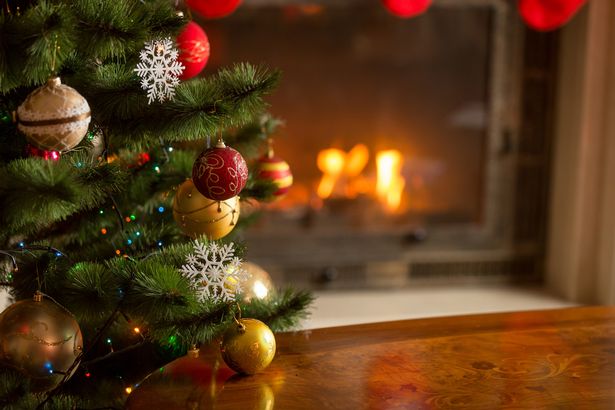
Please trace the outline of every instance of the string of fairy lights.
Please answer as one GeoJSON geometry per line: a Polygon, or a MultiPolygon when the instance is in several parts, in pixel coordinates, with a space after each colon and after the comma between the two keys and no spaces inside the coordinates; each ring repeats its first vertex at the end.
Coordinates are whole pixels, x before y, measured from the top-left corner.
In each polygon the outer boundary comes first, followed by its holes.
{"type": "MultiPolygon", "coordinates": [[[[126,351],[139,347],[147,341],[147,330],[140,325],[134,323],[121,309],[122,304],[126,291],[119,287],[118,292],[119,300],[116,307],[103,326],[94,336],[87,350],[82,352],[68,372],[61,372],[50,367],[45,369],[52,374],[56,373],[60,374],[71,373],[73,368],[79,366],[84,378],[89,379],[94,377],[91,367],[97,363],[111,358],[126,351]],[[85,362],[81,360],[96,347],[110,327],[116,320],[119,315],[125,319],[132,334],[138,337],[138,341],[120,349],[115,348],[113,338],[109,336],[104,337],[104,344],[109,349],[108,353],[85,362]]],[[[129,236],[122,242],[121,246],[117,246],[114,230],[108,223],[108,217],[101,225],[99,229],[99,235],[107,238],[115,250],[115,256],[135,261],[130,255],[129,249],[145,236],[140,228],[130,231],[125,228],[127,224],[138,224],[140,218],[136,212],[122,214],[114,198],[110,198],[112,203],[109,207],[98,208],[98,215],[105,217],[110,211],[116,215],[119,223],[119,229],[129,236]]],[[[51,254],[58,258],[68,258],[64,252],[54,247],[34,244],[28,244],[23,240],[16,244],[16,249],[0,250],[0,254],[9,259],[10,269],[0,279],[0,286],[12,286],[15,273],[19,270],[16,255],[27,253],[35,257],[35,251],[43,251],[51,254]]],[[[25,154],[56,162],[61,159],[62,155],[59,151],[47,151],[28,145],[25,154]]],[[[161,140],[161,161],[152,163],[149,169],[157,175],[161,174],[161,166],[171,160],[169,156],[175,149],[171,146],[165,146],[161,140]]],[[[116,155],[108,156],[107,142],[103,135],[104,148],[97,160],[109,163],[117,159],[116,155]]],[[[150,153],[142,152],[137,156],[136,167],[141,168],[151,161],[150,153]]],[[[166,203],[161,203],[153,208],[151,214],[164,215],[168,210],[166,203]]],[[[179,343],[177,336],[173,335],[167,339],[167,346],[173,350],[178,349],[179,343]]],[[[130,394],[138,385],[129,385],[124,383],[122,375],[117,375],[117,379],[121,380],[126,394],[130,394]]],[[[10,114],[4,111],[0,111],[0,122],[8,123],[13,122],[10,114]]],[[[95,129],[87,133],[86,139],[92,144],[101,129],[95,129]]],[[[46,399],[39,405],[43,405],[61,389],[63,381],[57,387],[48,393],[46,399]]],[[[165,242],[161,239],[155,239],[152,244],[159,250],[163,248],[165,242]]],[[[77,168],[81,168],[85,165],[80,159],[72,164],[77,168]]],[[[154,251],[143,258],[147,258],[158,252],[154,251]]],[[[39,289],[42,284],[39,277],[39,289]]]]}

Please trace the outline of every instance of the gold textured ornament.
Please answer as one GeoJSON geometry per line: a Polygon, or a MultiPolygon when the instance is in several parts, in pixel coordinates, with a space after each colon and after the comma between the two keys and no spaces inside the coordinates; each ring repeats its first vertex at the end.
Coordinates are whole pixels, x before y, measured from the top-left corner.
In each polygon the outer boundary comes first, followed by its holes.
{"type": "Polygon", "coordinates": [[[241,297],[243,301],[248,302],[253,299],[266,299],[274,290],[274,286],[270,276],[263,268],[256,264],[251,262],[243,262],[242,267],[249,275],[247,280],[241,284],[241,289],[242,287],[241,297]]]}
{"type": "Polygon", "coordinates": [[[220,239],[230,233],[233,229],[236,223],[240,213],[240,206],[239,197],[235,196],[224,201],[217,201],[209,199],[203,196],[195,187],[192,180],[188,179],[179,186],[175,195],[173,205],[173,215],[175,220],[184,234],[194,238],[205,234],[209,239],[214,240],[220,239]]]}
{"type": "Polygon", "coordinates": [[[232,369],[239,373],[251,375],[259,372],[265,369],[271,362],[275,356],[276,348],[276,343],[274,335],[270,328],[264,323],[258,320],[248,318],[246,319],[238,319],[225,333],[220,346],[222,357],[226,364],[232,369]]]}
{"type": "MultiPolygon", "coordinates": [[[[0,359],[3,364],[16,368],[31,379],[31,387],[33,391],[38,392],[50,390],[59,384],[80,354],[83,346],[82,335],[79,326],[73,316],[61,306],[37,293],[33,299],[19,301],[11,305],[3,311],[0,317],[0,359]]],[[[74,365],[72,372],[77,369],[74,365]]]]}
{"type": "Polygon", "coordinates": [[[62,83],[59,77],[48,79],[47,83],[33,91],[17,109],[18,121],[18,129],[24,134],[31,143],[42,149],[62,152],[75,148],[87,133],[91,117],[89,103],[76,90],[62,83]]]}

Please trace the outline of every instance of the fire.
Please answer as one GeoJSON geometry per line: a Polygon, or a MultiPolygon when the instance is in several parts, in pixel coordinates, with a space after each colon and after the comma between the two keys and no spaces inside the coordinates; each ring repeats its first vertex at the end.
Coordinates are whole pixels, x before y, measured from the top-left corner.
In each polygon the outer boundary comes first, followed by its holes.
{"type": "Polygon", "coordinates": [[[397,150],[378,151],[376,158],[377,174],[375,190],[374,192],[374,182],[361,174],[367,165],[369,158],[369,149],[363,144],[357,144],[347,153],[339,149],[331,148],[320,151],[317,158],[317,166],[323,174],[317,189],[317,194],[320,199],[326,199],[341,192],[346,198],[355,198],[359,194],[372,194],[377,197],[388,212],[396,212],[400,207],[405,185],[405,180],[401,174],[403,163],[402,154],[397,150]]]}
{"type": "Polygon", "coordinates": [[[402,195],[405,185],[405,180],[401,175],[401,170],[403,163],[402,156],[400,152],[396,150],[379,151],[376,158],[377,166],[377,178],[376,193],[381,202],[383,203],[388,211],[393,212],[399,209],[401,202],[402,195]]]}
{"type": "Polygon", "coordinates": [[[323,172],[323,176],[317,189],[318,196],[323,199],[330,197],[337,182],[344,168],[346,160],[346,153],[341,150],[333,148],[320,151],[317,158],[317,167],[323,172]]]}

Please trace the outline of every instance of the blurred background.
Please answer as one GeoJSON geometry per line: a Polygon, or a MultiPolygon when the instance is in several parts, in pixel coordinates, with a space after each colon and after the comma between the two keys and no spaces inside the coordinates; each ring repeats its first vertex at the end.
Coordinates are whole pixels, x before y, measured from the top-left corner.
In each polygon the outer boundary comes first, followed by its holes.
{"type": "MultiPolygon", "coordinates": [[[[319,297],[310,326],[333,325],[431,315],[553,307],[606,300],[592,284],[588,265],[571,268],[564,258],[584,259],[572,229],[590,229],[590,225],[572,225],[588,210],[573,204],[585,186],[583,175],[585,163],[571,161],[570,152],[583,141],[582,129],[590,118],[577,118],[577,124],[561,124],[584,109],[583,84],[589,73],[584,68],[596,56],[589,47],[591,37],[608,49],[611,35],[600,31],[607,19],[598,15],[605,2],[596,0],[556,30],[540,31],[528,27],[518,12],[516,0],[435,0],[424,14],[401,19],[379,2],[368,0],[301,1],[248,0],[232,14],[221,20],[197,20],[206,31],[213,51],[204,75],[239,60],[260,63],[283,70],[283,82],[270,99],[272,113],[286,122],[275,136],[275,153],[290,164],[295,182],[286,197],[270,205],[248,207],[241,212],[261,214],[244,235],[249,250],[248,258],[264,267],[277,283],[287,283],[316,290],[319,297]],[[557,229],[569,232],[550,241],[557,229]],[[553,202],[562,196],[570,205],[553,202]]],[[[600,236],[598,231],[586,231],[590,237],[600,236]]],[[[608,72],[608,61],[598,68],[608,72]]]]}

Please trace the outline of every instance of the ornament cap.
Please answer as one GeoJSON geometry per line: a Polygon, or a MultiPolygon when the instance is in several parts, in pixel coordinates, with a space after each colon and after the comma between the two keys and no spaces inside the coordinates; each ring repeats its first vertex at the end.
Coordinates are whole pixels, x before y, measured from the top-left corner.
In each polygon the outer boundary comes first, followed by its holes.
{"type": "Polygon", "coordinates": [[[273,141],[273,139],[272,138],[268,138],[267,141],[267,158],[270,159],[274,158],[273,141]]]}
{"type": "Polygon", "coordinates": [[[194,345],[193,344],[190,350],[189,349],[187,356],[193,358],[197,358],[199,357],[200,349],[198,348],[194,345]]]}
{"type": "Polygon", "coordinates": [[[55,76],[48,79],[47,84],[50,87],[56,87],[62,84],[61,81],[60,77],[56,76],[55,76]]]}
{"type": "Polygon", "coordinates": [[[223,138],[219,138],[216,144],[216,148],[226,148],[226,146],[223,140],[221,139],[223,138]]]}
{"type": "Polygon", "coordinates": [[[43,294],[39,291],[36,291],[33,297],[33,300],[36,302],[42,302],[43,298],[43,294]]]}

